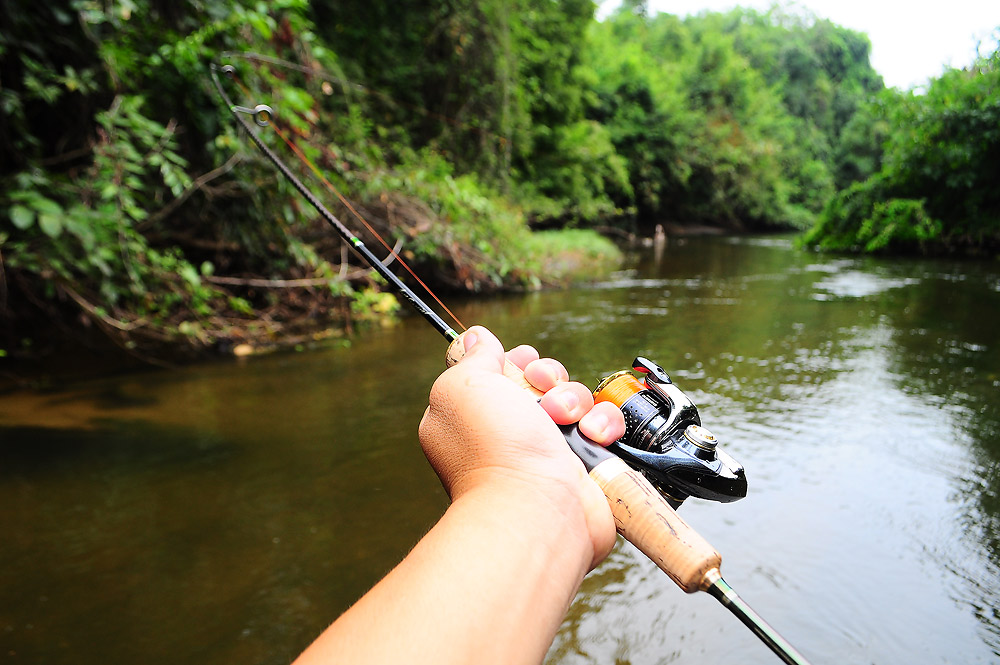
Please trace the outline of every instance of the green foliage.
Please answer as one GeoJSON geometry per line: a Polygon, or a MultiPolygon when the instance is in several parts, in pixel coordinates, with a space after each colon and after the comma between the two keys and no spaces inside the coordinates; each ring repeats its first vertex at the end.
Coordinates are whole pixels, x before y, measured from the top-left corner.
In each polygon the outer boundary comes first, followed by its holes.
{"type": "MultiPolygon", "coordinates": [[[[110,306],[128,298],[137,306],[146,299],[147,283],[175,282],[173,271],[177,266],[173,258],[167,266],[156,262],[160,255],[149,250],[139,228],[166,195],[179,196],[190,183],[186,160],[178,154],[174,131],[144,116],[141,96],[117,96],[109,109],[95,115],[98,143],[93,147],[92,162],[75,178],[58,178],[37,168],[15,175],[16,188],[7,192],[7,213],[16,230],[7,238],[9,267],[27,269],[44,276],[47,280],[69,284],[97,280],[96,288],[110,306]]],[[[190,292],[203,300],[206,294],[190,292]]]]}
{"type": "Polygon", "coordinates": [[[803,243],[820,249],[876,252],[881,251],[913,251],[925,248],[929,242],[938,239],[944,226],[926,211],[924,199],[895,198],[890,196],[891,185],[883,179],[874,177],[853,185],[836,196],[824,213],[819,223],[803,236],[803,243]]]}
{"type": "Polygon", "coordinates": [[[859,106],[858,110],[844,126],[834,148],[833,163],[833,171],[838,188],[843,189],[853,183],[861,181],[875,174],[881,169],[883,146],[891,130],[891,126],[883,109],[883,101],[892,95],[888,93],[859,106]]]}
{"type": "Polygon", "coordinates": [[[206,65],[224,47],[271,49],[276,30],[283,26],[306,38],[302,1],[226,3],[215,1],[180,7],[144,0],[110,4],[78,0],[62,3],[20,3],[18,10],[2,10],[11,27],[0,36],[0,67],[5,85],[0,98],[8,121],[0,125],[3,183],[0,187],[0,216],[9,220],[9,230],[0,241],[6,269],[26,276],[19,284],[55,301],[68,296],[103,326],[156,339],[169,338],[174,331],[208,344],[226,326],[215,315],[228,309],[245,316],[252,311],[245,298],[227,296],[201,278],[210,272],[198,271],[186,256],[199,254],[197,241],[178,240],[199,234],[225,242],[228,229],[217,221],[236,211],[241,224],[237,239],[255,238],[247,244],[248,264],[265,259],[294,241],[294,236],[274,232],[274,209],[288,200],[266,196],[275,189],[273,182],[253,183],[258,171],[240,185],[271,205],[241,207],[241,197],[230,197],[219,209],[210,195],[203,210],[216,214],[204,229],[198,209],[183,204],[209,191],[210,178],[196,179],[221,166],[235,147],[244,145],[227,125],[220,125],[220,110],[206,79],[206,65]],[[260,221],[257,231],[245,231],[260,221]]]}
{"type": "Polygon", "coordinates": [[[552,132],[553,151],[538,155],[532,169],[536,177],[518,184],[517,196],[533,215],[546,218],[561,218],[571,221],[593,221],[615,214],[617,210],[611,199],[611,193],[631,193],[631,186],[628,177],[626,160],[616,152],[608,130],[602,125],[594,121],[581,120],[572,124],[559,126],[552,132]]]}
{"type": "Polygon", "coordinates": [[[398,301],[392,293],[381,292],[373,288],[366,288],[356,293],[351,303],[351,308],[356,318],[363,321],[379,320],[396,312],[400,306],[398,301]]]}
{"type": "Polygon", "coordinates": [[[604,23],[592,25],[591,46],[587,62],[594,72],[595,94],[590,100],[590,115],[609,128],[615,150],[626,160],[630,186],[612,190],[615,203],[622,209],[634,210],[640,221],[649,225],[666,219],[747,228],[775,226],[808,227],[833,194],[840,174],[833,157],[843,125],[851,120],[867,95],[882,85],[868,63],[868,39],[823,21],[773,11],[763,14],[743,9],[724,14],[705,14],[682,21],[671,15],[648,16],[626,6],[604,23]]]}
{"type": "Polygon", "coordinates": [[[742,228],[806,227],[827,210],[808,238],[813,244],[887,250],[935,242],[986,244],[998,236],[998,111],[996,55],[935,82],[925,95],[887,92],[868,62],[868,37],[791,10],[712,12],[682,20],[631,1],[606,21],[596,22],[592,0],[407,0],[395,3],[319,0],[161,2],[66,0],[53,3],[3,3],[0,39],[0,252],[12,283],[49,317],[64,317],[67,304],[127,342],[183,339],[200,346],[253,334],[266,336],[322,310],[356,318],[391,307],[376,280],[340,264],[340,244],[233,124],[208,78],[208,65],[226,52],[238,75],[224,86],[239,105],[271,104],[286,140],[318,168],[318,179],[271,128],[255,130],[355,230],[360,226],[340,196],[357,203],[379,232],[402,245],[401,254],[438,283],[465,290],[524,288],[569,281],[618,260],[610,244],[589,232],[532,233],[529,229],[615,225],[643,229],[664,221],[742,228]],[[253,286],[291,283],[310,290],[289,293],[253,286]]]}
{"type": "Polygon", "coordinates": [[[826,209],[821,220],[804,239],[808,245],[829,249],[934,251],[949,250],[981,250],[1000,245],[1000,159],[1000,50],[964,70],[951,70],[930,84],[925,93],[887,91],[869,110],[871,117],[861,131],[885,138],[878,170],[864,181],[841,192],[826,209]]]}
{"type": "Polygon", "coordinates": [[[523,286],[539,277],[522,269],[526,258],[520,252],[530,234],[522,212],[472,175],[455,175],[453,166],[439,154],[429,150],[401,155],[402,161],[395,169],[379,171],[367,185],[371,194],[386,195],[391,192],[401,196],[398,205],[400,215],[419,218],[406,238],[406,252],[414,264],[432,270],[453,287],[478,291],[495,289],[504,285],[523,286]]]}
{"type": "Polygon", "coordinates": [[[937,237],[943,228],[940,222],[930,217],[925,210],[923,200],[893,198],[875,203],[870,217],[865,219],[858,233],[857,239],[864,243],[864,250],[869,251],[881,250],[890,246],[921,244],[937,237]]]}
{"type": "Polygon", "coordinates": [[[605,276],[619,267],[622,259],[621,251],[608,239],[589,229],[560,229],[533,233],[524,238],[523,254],[531,263],[527,266],[532,273],[544,275],[549,283],[560,284],[589,281],[605,276]]]}
{"type": "Polygon", "coordinates": [[[353,80],[364,82],[367,94],[359,100],[366,115],[398,130],[385,134],[416,152],[427,147],[446,158],[463,174],[475,173],[489,186],[524,197],[532,215],[574,221],[593,221],[616,210],[610,192],[628,187],[623,162],[611,148],[604,129],[585,119],[586,72],[580,66],[580,45],[593,18],[594,4],[591,0],[565,0],[557,3],[534,0],[462,0],[446,3],[423,0],[373,5],[367,2],[318,0],[311,5],[323,35],[344,55],[344,73],[353,80]]]}

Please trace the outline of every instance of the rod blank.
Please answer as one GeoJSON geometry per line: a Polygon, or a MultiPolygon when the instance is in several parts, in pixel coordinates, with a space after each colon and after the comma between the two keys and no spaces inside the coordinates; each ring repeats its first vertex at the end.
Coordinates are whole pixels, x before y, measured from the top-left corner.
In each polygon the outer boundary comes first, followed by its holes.
{"type": "Polygon", "coordinates": [[[735,615],[755,634],[785,663],[789,665],[809,665],[808,661],[789,643],[768,624],[743,600],[721,576],[716,569],[714,579],[705,590],[711,595],[716,598],[735,615]]]}

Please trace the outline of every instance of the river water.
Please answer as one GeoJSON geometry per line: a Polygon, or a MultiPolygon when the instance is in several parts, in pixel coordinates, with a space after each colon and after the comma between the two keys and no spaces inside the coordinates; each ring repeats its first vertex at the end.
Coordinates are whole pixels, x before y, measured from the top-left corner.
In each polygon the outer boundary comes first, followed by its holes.
{"type": "MultiPolygon", "coordinates": [[[[815,664],[920,663],[967,665],[1000,660],[1000,265],[987,263],[821,256],[797,251],[788,238],[704,238],[672,243],[662,255],[635,256],[632,267],[595,286],[458,304],[461,319],[486,324],[511,344],[529,342],[564,361],[575,378],[590,384],[642,354],[660,363],[701,408],[703,421],[747,468],[749,495],[732,505],[688,500],[680,513],[723,554],[723,575],[745,599],[815,664]]],[[[444,510],[447,499],[419,451],[415,433],[430,384],[442,367],[444,343],[421,319],[409,318],[338,348],[94,379],[62,388],[0,395],[0,663],[284,664],[399,560],[444,510]]],[[[620,542],[613,555],[588,577],[549,653],[549,664],[771,664],[779,661],[731,615],[707,594],[685,595],[629,544],[620,542]]]]}

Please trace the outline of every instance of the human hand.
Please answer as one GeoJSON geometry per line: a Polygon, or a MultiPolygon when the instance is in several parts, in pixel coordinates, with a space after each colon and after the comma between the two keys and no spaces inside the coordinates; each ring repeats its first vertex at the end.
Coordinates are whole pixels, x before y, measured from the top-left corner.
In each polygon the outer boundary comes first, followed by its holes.
{"type": "Polygon", "coordinates": [[[624,432],[624,419],[619,409],[609,402],[595,405],[589,388],[570,380],[564,367],[553,359],[540,359],[533,347],[519,346],[505,357],[524,371],[525,379],[544,393],[540,401],[502,375],[505,355],[500,341],[484,327],[473,327],[462,338],[467,352],[460,362],[440,376],[432,388],[429,406],[421,422],[419,433],[424,452],[453,501],[477,492],[490,492],[494,500],[522,499],[539,508],[553,507],[580,521],[581,537],[591,548],[591,567],[608,555],[615,541],[614,523],[606,498],[568,447],[555,424],[579,423],[581,433],[603,446],[617,440],[624,432]]]}

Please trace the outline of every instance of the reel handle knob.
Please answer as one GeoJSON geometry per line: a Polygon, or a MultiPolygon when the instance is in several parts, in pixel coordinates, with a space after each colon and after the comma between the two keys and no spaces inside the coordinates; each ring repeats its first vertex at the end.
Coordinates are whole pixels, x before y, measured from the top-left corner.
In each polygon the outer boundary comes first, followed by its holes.
{"type": "MultiPolygon", "coordinates": [[[[612,453],[582,436],[575,425],[562,428],[568,444],[584,463],[590,476],[604,492],[614,517],[617,531],[648,557],[684,591],[690,593],[708,588],[718,576],[721,560],[719,553],[672,509],[662,496],[642,475],[612,453]]],[[[544,394],[526,381],[521,370],[511,362],[505,361],[504,375],[537,397],[544,394]]],[[[465,354],[463,337],[459,336],[450,345],[446,354],[446,362],[449,367],[458,363],[465,354]]]]}

